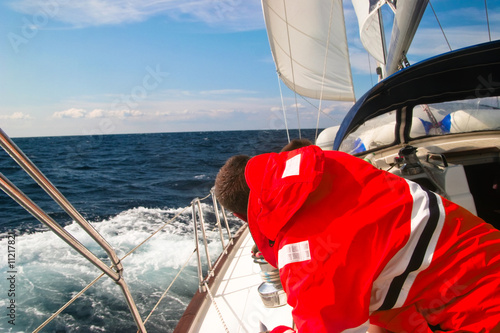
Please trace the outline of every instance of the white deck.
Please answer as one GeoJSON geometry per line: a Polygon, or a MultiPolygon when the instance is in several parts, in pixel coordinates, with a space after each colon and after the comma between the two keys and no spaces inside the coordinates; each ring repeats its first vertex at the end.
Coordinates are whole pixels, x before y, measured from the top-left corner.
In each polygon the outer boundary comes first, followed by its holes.
{"type": "MultiPolygon", "coordinates": [[[[291,307],[287,305],[276,308],[266,308],[263,304],[259,295],[257,289],[262,282],[260,275],[260,269],[258,264],[254,263],[251,254],[251,249],[254,243],[248,231],[244,237],[242,245],[237,251],[226,272],[215,296],[215,301],[221,313],[228,332],[235,333],[242,332],[259,333],[259,322],[262,322],[270,330],[277,326],[282,325],[292,327],[291,307]]],[[[203,323],[198,332],[225,332],[226,330],[214,306],[211,306],[203,323]]]]}

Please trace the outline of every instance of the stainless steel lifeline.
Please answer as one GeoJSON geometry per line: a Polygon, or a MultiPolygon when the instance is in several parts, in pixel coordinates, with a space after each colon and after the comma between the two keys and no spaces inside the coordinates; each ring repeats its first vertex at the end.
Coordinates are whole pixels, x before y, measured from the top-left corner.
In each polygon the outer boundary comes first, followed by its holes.
{"type": "Polygon", "coordinates": [[[221,242],[223,253],[227,253],[227,248],[233,244],[233,239],[224,208],[221,205],[222,216],[225,223],[226,230],[229,243],[225,244],[224,239],[218,206],[218,203],[213,188],[205,198],[196,198],[192,200],[191,204],[195,243],[195,250],[197,253],[197,266],[199,282],[199,292],[206,292],[208,286],[206,283],[208,279],[214,275],[215,269],[219,263],[219,260],[212,264],[209,252],[204,219],[201,205],[201,201],[207,199],[211,194],[213,202],[214,213],[216,217],[216,222],[221,242]],[[204,247],[207,260],[207,277],[203,276],[202,262],[199,244],[198,227],[201,229],[204,247]]]}
{"type": "Polygon", "coordinates": [[[204,291],[203,281],[204,281],[202,270],[201,254],[200,254],[198,241],[198,221],[196,211],[196,207],[198,207],[200,228],[201,228],[204,245],[207,260],[208,270],[208,277],[213,273],[212,265],[209,252],[204,221],[202,212],[201,203],[199,198],[195,198],[191,203],[192,209],[192,213],[193,223],[195,238],[195,245],[197,254],[198,262],[199,289],[200,293],[204,291]]]}
{"type": "Polygon", "coordinates": [[[23,193],[2,174],[0,172],[0,188],[40,221],[46,225],[63,240],[86,258],[93,264],[116,282],[121,287],[130,310],[133,316],[137,326],[141,332],[146,332],[144,325],[127,285],[125,281],[122,277],[123,267],[114,250],[106,241],[81,215],[59,191],[41,172],[15,144],[1,128],[0,130],[0,144],[5,151],[54,199],[67,213],[72,218],[106,251],[116,271],[111,269],[49,216],[23,193]]]}
{"type": "MultiPolygon", "coordinates": [[[[227,254],[227,249],[225,245],[223,236],[222,232],[222,228],[220,218],[218,206],[218,202],[216,197],[214,188],[212,188],[210,192],[212,197],[213,203],[214,212],[216,217],[216,221],[218,226],[221,240],[222,248],[223,252],[227,254]]],[[[228,240],[231,244],[232,242],[232,237],[225,211],[226,210],[222,207],[221,211],[222,211],[223,218],[227,232],[228,236],[228,240]]]]}
{"type": "Polygon", "coordinates": [[[212,264],[209,252],[204,219],[201,204],[201,200],[207,199],[210,195],[212,196],[214,213],[216,217],[216,223],[220,238],[222,247],[222,254],[227,254],[228,247],[233,244],[233,238],[228,223],[224,208],[221,205],[223,218],[227,229],[228,237],[228,242],[227,246],[225,245],[218,207],[217,199],[213,188],[212,188],[209,195],[203,198],[195,198],[191,203],[193,224],[195,240],[195,250],[197,253],[198,262],[197,263],[199,283],[199,292],[205,292],[208,294],[222,324],[224,326],[225,332],[229,333],[227,326],[216,302],[213,296],[209,286],[208,280],[215,275],[215,268],[219,265],[221,256],[212,266],[212,264]],[[205,278],[203,275],[201,256],[199,246],[198,225],[201,229],[204,246],[207,259],[207,274],[205,278]],[[197,216],[197,215],[199,215],[199,222],[197,216]]]}

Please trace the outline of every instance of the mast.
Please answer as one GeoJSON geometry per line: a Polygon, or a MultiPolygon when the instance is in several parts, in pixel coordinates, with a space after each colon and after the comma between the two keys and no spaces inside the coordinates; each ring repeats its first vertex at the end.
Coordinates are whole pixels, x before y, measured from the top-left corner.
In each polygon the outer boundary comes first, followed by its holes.
{"type": "Polygon", "coordinates": [[[382,14],[381,8],[380,7],[377,11],[378,18],[379,22],[379,26],[381,38],[381,43],[383,54],[383,62],[377,62],[377,74],[379,78],[379,81],[386,77],[386,70],[385,66],[387,58],[387,51],[386,44],[385,33],[382,14]]]}
{"type": "Polygon", "coordinates": [[[387,57],[387,75],[390,75],[397,71],[406,61],[406,55],[417,30],[429,0],[414,0],[412,1],[397,1],[393,27],[391,35],[391,40],[387,57]]]}

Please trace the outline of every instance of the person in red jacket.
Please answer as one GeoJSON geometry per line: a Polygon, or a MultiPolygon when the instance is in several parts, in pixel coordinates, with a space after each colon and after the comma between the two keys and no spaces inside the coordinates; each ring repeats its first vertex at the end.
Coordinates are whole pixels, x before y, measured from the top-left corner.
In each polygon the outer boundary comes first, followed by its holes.
{"type": "MultiPolygon", "coordinates": [[[[309,146],[288,152],[263,154],[252,158],[241,155],[229,159],[217,175],[215,193],[222,205],[247,222],[255,242],[267,261],[280,269],[280,276],[298,332],[365,332],[371,323],[392,332],[500,332],[500,232],[463,208],[412,182],[378,169],[358,158],[341,152],[323,151],[318,146],[309,146]]],[[[294,331],[281,326],[274,329],[273,333],[294,331]]]]}

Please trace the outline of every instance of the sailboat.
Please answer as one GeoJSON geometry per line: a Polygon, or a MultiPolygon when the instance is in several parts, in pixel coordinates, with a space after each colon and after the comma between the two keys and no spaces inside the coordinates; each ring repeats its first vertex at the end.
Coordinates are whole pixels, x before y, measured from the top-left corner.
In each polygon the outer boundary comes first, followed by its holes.
{"type": "MultiPolygon", "coordinates": [[[[323,149],[343,151],[367,160],[375,166],[416,182],[428,189],[458,203],[496,227],[500,227],[500,75],[500,41],[495,41],[454,51],[408,66],[407,53],[429,1],[353,1],[359,23],[361,40],[365,48],[378,62],[377,73],[382,80],[356,101],[355,101],[342,5],[342,1],[275,1],[263,0],[262,4],[271,48],[278,75],[283,83],[298,95],[319,100],[318,116],[322,100],[351,101],[355,103],[340,125],[328,128],[319,134],[315,143],[323,149]],[[395,13],[390,45],[387,53],[380,9],[384,5],[390,6],[395,13]]],[[[184,328],[178,332],[195,332],[222,331],[233,332],[256,331],[258,322],[262,324],[260,332],[278,325],[293,327],[293,320],[286,304],[280,304],[279,287],[273,291],[274,302],[270,306],[258,301],[259,283],[265,283],[256,278],[253,282],[238,283],[242,273],[253,265],[248,247],[245,252],[237,254],[225,275],[221,275],[218,283],[222,284],[206,302],[207,309],[189,315],[189,330],[184,328]],[[224,311],[217,310],[217,303],[222,304],[224,311]]],[[[371,327],[369,332],[378,332],[378,327],[371,327]]],[[[243,244],[252,244],[248,237],[243,244]]]]}
{"type": "MultiPolygon", "coordinates": [[[[353,1],[358,18],[363,45],[379,64],[377,71],[382,80],[356,101],[354,93],[342,4],[341,0],[277,1],[263,0],[262,5],[274,61],[281,81],[297,94],[320,101],[329,100],[356,102],[340,125],[326,129],[317,137],[316,144],[324,149],[341,150],[367,160],[377,167],[413,180],[463,206],[492,224],[500,222],[499,191],[500,163],[500,42],[495,41],[450,52],[407,67],[406,55],[428,1],[353,1]],[[380,10],[385,4],[395,11],[391,44],[387,53],[380,10]]],[[[199,287],[173,332],[265,332],[279,325],[293,326],[293,319],[276,271],[252,250],[253,242],[247,228],[243,225],[234,235],[226,222],[231,218],[217,202],[217,198],[211,193],[204,198],[195,198],[192,203],[192,217],[194,226],[199,287]],[[200,201],[213,198],[212,205],[221,242],[221,255],[212,263],[200,201]]],[[[78,252],[119,285],[138,331],[146,332],[145,319],[141,317],[123,275],[126,269],[114,251],[11,140],[5,132],[0,132],[0,144],[12,157],[106,251],[111,263],[110,267],[85,248],[4,177],[0,177],[0,187],[78,252]]],[[[34,331],[42,331],[44,324],[34,331]]]]}

